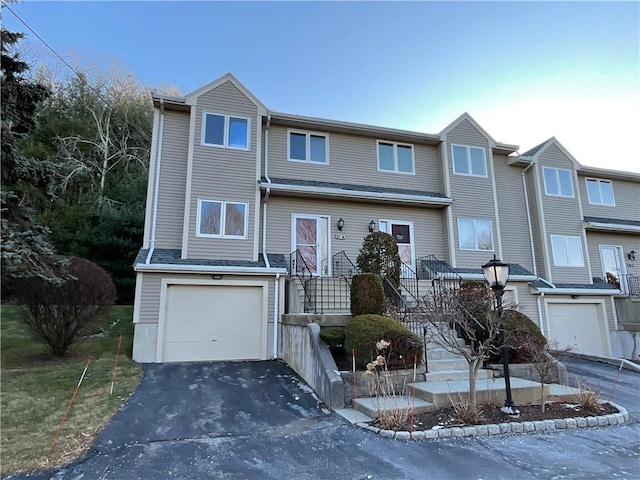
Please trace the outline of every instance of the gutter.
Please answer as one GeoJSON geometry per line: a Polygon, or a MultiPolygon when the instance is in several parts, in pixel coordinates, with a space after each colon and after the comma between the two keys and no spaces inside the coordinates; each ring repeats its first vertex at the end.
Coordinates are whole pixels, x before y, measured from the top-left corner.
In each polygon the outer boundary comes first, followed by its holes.
{"type": "Polygon", "coordinates": [[[157,148],[156,177],[155,179],[154,192],[151,239],[149,251],[145,261],[145,264],[149,265],[155,249],[157,224],[157,211],[159,191],[160,169],[161,165],[162,151],[164,120],[164,99],[160,97],[160,117],[159,138],[157,148]]]}
{"type": "Polygon", "coordinates": [[[135,271],[150,272],[199,273],[230,273],[242,275],[268,275],[272,276],[276,274],[287,274],[287,268],[277,268],[226,266],[220,266],[172,264],[152,264],[140,263],[133,266],[135,271]]]}
{"type": "MultiPolygon", "coordinates": [[[[262,253],[266,268],[270,268],[270,263],[266,254],[267,244],[267,205],[270,194],[270,188],[268,187],[266,191],[263,205],[262,226],[262,236],[263,244],[262,253]]],[[[264,158],[265,177],[270,185],[272,181],[268,175],[268,159],[269,137],[269,130],[271,122],[271,114],[267,112],[267,119],[264,136],[265,138],[264,152],[265,160],[264,158]]]]}
{"type": "Polygon", "coordinates": [[[538,294],[572,295],[580,296],[581,295],[605,295],[603,296],[617,295],[621,294],[621,291],[617,289],[591,289],[569,288],[538,288],[532,287],[534,291],[533,294],[540,293],[538,294]]]}
{"type": "Polygon", "coordinates": [[[273,358],[276,359],[278,358],[278,327],[279,305],[279,289],[280,273],[276,273],[275,279],[274,296],[274,301],[273,334],[273,358]]]}
{"type": "Polygon", "coordinates": [[[533,236],[529,202],[528,197],[528,193],[526,183],[525,174],[529,168],[531,168],[534,164],[532,161],[522,172],[522,178],[524,195],[527,217],[529,236],[532,259],[533,272],[536,276],[538,275],[533,236]]]}

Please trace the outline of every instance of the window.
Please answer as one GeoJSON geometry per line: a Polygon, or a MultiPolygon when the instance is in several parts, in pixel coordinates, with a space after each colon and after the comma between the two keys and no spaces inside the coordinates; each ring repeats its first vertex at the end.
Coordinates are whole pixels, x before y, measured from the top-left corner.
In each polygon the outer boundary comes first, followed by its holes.
{"type": "Polygon", "coordinates": [[[492,220],[466,219],[458,219],[458,226],[459,246],[460,250],[493,251],[492,220]]]}
{"type": "Polygon", "coordinates": [[[545,190],[546,195],[553,196],[574,197],[570,170],[546,167],[543,167],[543,171],[545,190]]]}
{"type": "Polygon", "coordinates": [[[452,145],[453,159],[453,170],[455,174],[486,177],[487,175],[486,171],[485,152],[485,148],[472,147],[456,145],[452,145]]]}
{"type": "Polygon", "coordinates": [[[249,140],[249,119],[245,118],[204,112],[203,117],[202,143],[204,145],[248,150],[249,140]]]}
{"type": "Polygon", "coordinates": [[[197,224],[198,225],[197,236],[204,237],[241,238],[247,238],[247,218],[248,204],[244,203],[228,202],[199,199],[198,203],[197,224]]]}
{"type": "Polygon", "coordinates": [[[611,206],[615,206],[615,203],[613,195],[612,183],[606,180],[590,179],[586,179],[587,191],[590,204],[604,205],[611,206]]]}
{"type": "Polygon", "coordinates": [[[384,171],[410,174],[414,174],[414,164],[413,145],[402,144],[379,141],[377,142],[378,158],[378,171],[384,171]]]}
{"type": "Polygon", "coordinates": [[[583,257],[580,237],[568,236],[561,236],[551,235],[551,239],[554,265],[556,266],[583,267],[583,257]]]}
{"type": "Polygon", "coordinates": [[[327,164],[328,160],[327,138],[324,134],[290,131],[288,138],[288,157],[289,161],[305,162],[327,164]]]}

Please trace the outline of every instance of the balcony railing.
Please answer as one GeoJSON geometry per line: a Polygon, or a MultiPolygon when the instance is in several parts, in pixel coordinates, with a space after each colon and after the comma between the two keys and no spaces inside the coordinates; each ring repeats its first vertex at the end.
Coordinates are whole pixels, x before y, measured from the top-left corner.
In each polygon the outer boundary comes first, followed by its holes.
{"type": "Polygon", "coordinates": [[[628,274],[617,276],[607,272],[606,278],[606,282],[616,288],[621,290],[622,294],[627,295],[634,297],[640,297],[640,276],[628,274]]]}

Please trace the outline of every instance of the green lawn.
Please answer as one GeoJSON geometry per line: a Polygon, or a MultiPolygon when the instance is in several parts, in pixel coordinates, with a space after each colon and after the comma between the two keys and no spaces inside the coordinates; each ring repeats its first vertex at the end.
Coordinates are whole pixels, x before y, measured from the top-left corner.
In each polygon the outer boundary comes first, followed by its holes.
{"type": "Polygon", "coordinates": [[[47,468],[67,464],[83,453],[92,443],[96,435],[136,388],[142,376],[142,368],[131,360],[133,332],[132,306],[113,307],[101,333],[94,336],[76,347],[73,354],[63,360],[52,358],[47,352],[47,347],[33,339],[27,329],[19,320],[15,306],[1,305],[0,310],[1,319],[0,328],[0,384],[1,425],[0,436],[0,475],[21,471],[47,468]],[[53,451],[48,450],[69,401],[79,380],[88,358],[92,361],[53,451]],[[119,334],[124,333],[113,394],[109,395],[119,334]]]}

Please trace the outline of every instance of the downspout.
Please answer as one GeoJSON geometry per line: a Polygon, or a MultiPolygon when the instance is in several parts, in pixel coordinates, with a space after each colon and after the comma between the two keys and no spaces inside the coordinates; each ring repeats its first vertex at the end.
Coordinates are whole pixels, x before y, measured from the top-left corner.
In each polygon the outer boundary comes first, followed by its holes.
{"type": "Polygon", "coordinates": [[[163,133],[164,123],[164,100],[160,97],[160,115],[159,138],[157,148],[157,156],[156,173],[154,189],[153,211],[152,220],[152,227],[150,246],[145,262],[145,264],[149,265],[155,249],[156,237],[157,218],[160,172],[162,152],[163,133]]]}
{"type": "MultiPolygon", "coordinates": [[[[270,264],[266,253],[267,245],[266,235],[267,229],[267,204],[270,193],[270,188],[268,187],[266,191],[263,205],[262,228],[263,244],[262,253],[266,268],[270,268],[270,264]]],[[[267,121],[265,129],[264,161],[265,171],[265,177],[269,185],[272,182],[268,174],[268,163],[269,141],[269,129],[271,121],[271,117],[270,113],[267,113],[267,121]]]]}
{"type": "Polygon", "coordinates": [[[524,195],[527,217],[528,226],[530,243],[531,252],[532,256],[533,272],[537,277],[537,267],[535,251],[534,243],[533,239],[532,226],[528,196],[528,193],[526,183],[525,174],[529,168],[530,168],[535,164],[531,161],[528,166],[522,171],[522,176],[524,195]]]}
{"type": "Polygon", "coordinates": [[[275,281],[274,296],[275,294],[274,303],[273,331],[273,352],[274,350],[273,358],[276,359],[278,358],[278,327],[279,305],[279,289],[280,273],[277,273],[275,277],[275,281]]]}
{"type": "Polygon", "coordinates": [[[543,328],[542,312],[541,301],[542,297],[544,297],[545,293],[541,292],[539,296],[537,298],[537,303],[538,315],[540,324],[540,328],[542,333],[546,338],[545,332],[546,328],[543,328]]]}

